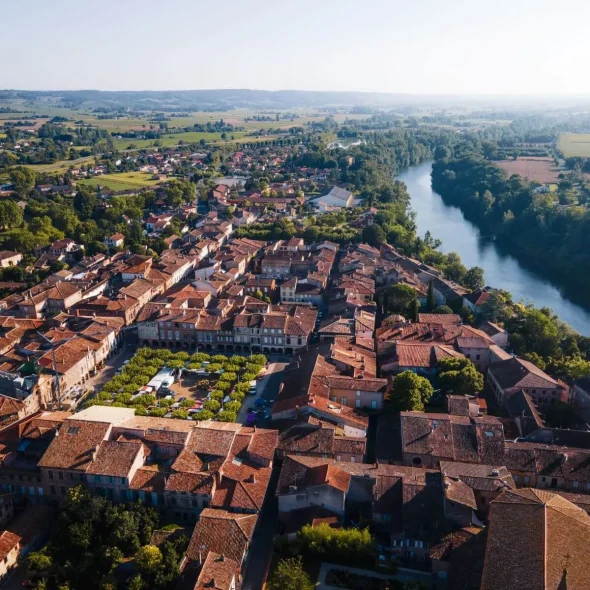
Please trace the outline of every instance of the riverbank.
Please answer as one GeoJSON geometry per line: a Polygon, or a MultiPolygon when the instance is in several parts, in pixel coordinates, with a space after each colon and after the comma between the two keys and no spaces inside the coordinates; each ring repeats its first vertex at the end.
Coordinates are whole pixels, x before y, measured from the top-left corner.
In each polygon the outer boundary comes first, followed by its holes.
{"type": "Polygon", "coordinates": [[[432,190],[430,173],[432,165],[430,160],[419,165],[407,168],[396,177],[406,184],[411,198],[411,206],[416,214],[416,223],[418,232],[421,236],[427,231],[442,241],[442,251],[447,253],[453,251],[457,252],[466,266],[479,266],[484,269],[486,284],[509,291],[513,296],[514,300],[532,303],[537,307],[549,307],[564,321],[582,334],[590,336],[590,310],[577,302],[567,292],[566,286],[539,273],[531,264],[483,234],[476,225],[467,219],[459,208],[445,203],[441,195],[432,190]]]}

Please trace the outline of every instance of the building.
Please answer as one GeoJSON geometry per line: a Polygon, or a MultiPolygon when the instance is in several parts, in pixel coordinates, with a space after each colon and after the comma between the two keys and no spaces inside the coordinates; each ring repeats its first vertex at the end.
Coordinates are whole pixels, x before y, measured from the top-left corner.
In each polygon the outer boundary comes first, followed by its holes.
{"type": "Polygon", "coordinates": [[[336,186],[334,186],[329,193],[312,201],[315,207],[321,212],[326,212],[336,210],[340,208],[348,208],[352,206],[354,200],[353,193],[349,191],[336,186]]]}
{"type": "Polygon", "coordinates": [[[111,236],[104,239],[103,242],[107,247],[112,248],[118,248],[123,246],[124,242],[124,235],[120,233],[116,233],[111,236]]]}
{"type": "Polygon", "coordinates": [[[23,257],[21,253],[14,252],[8,251],[0,251],[0,267],[5,268],[18,265],[23,257]]]}
{"type": "Polygon", "coordinates": [[[492,363],[488,370],[486,380],[494,395],[498,406],[505,406],[508,398],[520,390],[528,394],[541,410],[558,401],[570,403],[569,390],[565,384],[552,378],[532,363],[521,358],[512,358],[492,363]]]}

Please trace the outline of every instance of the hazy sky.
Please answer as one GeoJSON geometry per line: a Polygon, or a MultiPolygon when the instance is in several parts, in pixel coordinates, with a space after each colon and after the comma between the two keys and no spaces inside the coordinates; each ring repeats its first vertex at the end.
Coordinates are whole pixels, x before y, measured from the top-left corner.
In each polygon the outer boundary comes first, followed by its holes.
{"type": "Polygon", "coordinates": [[[381,91],[385,92],[463,94],[590,94],[588,27],[590,20],[590,3],[586,0],[290,0],[100,0],[1,0],[0,88],[39,89],[176,89],[231,88],[381,91]]]}

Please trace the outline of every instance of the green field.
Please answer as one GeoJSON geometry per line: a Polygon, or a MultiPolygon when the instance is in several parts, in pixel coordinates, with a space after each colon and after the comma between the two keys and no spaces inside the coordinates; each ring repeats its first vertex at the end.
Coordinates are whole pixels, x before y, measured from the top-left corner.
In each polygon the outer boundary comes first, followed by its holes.
{"type": "MultiPolygon", "coordinates": [[[[208,142],[224,142],[221,138],[221,133],[189,132],[170,134],[163,135],[159,140],[151,139],[135,139],[131,138],[113,139],[114,144],[116,149],[121,150],[126,150],[128,146],[133,145],[139,149],[143,148],[154,147],[154,143],[157,142],[164,147],[176,146],[181,141],[185,143],[195,143],[203,139],[208,142]]],[[[233,136],[236,140],[241,138],[247,133],[243,132],[227,133],[227,142],[233,136]]]]}
{"type": "Polygon", "coordinates": [[[65,172],[68,168],[79,166],[83,164],[86,165],[91,162],[94,162],[95,156],[87,156],[89,157],[79,158],[75,160],[64,160],[56,162],[52,164],[25,164],[25,166],[32,169],[37,172],[44,172],[48,173],[59,172],[65,172]]]}
{"type": "Polygon", "coordinates": [[[126,172],[124,173],[103,175],[98,177],[78,181],[79,184],[83,184],[95,187],[99,185],[109,190],[118,191],[130,190],[148,187],[158,185],[161,181],[152,179],[150,173],[136,172],[126,172]]]}
{"type": "Polygon", "coordinates": [[[558,140],[558,147],[565,157],[590,157],[590,134],[572,133],[562,133],[558,140]]]}

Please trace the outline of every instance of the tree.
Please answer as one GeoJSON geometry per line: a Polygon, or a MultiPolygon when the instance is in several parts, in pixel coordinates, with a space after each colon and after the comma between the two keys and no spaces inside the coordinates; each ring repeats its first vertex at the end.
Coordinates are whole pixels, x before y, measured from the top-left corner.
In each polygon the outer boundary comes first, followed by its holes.
{"type": "Polygon", "coordinates": [[[145,572],[152,573],[159,567],[162,562],[163,557],[159,548],[153,545],[145,545],[139,549],[135,556],[135,563],[139,569],[145,572]]]}
{"type": "Polygon", "coordinates": [[[36,179],[35,173],[30,169],[26,167],[19,166],[14,168],[10,169],[9,174],[10,181],[14,184],[16,191],[20,197],[24,197],[35,185],[36,179]]]}
{"type": "Polygon", "coordinates": [[[444,358],[439,361],[439,374],[438,381],[441,387],[445,392],[460,395],[473,395],[482,391],[484,386],[484,379],[482,373],[479,372],[471,360],[460,358],[444,358]]]}
{"type": "Polygon", "coordinates": [[[474,266],[467,271],[463,280],[463,284],[468,288],[473,291],[477,291],[482,289],[485,285],[484,278],[484,270],[480,267],[474,266]]]}
{"type": "Polygon", "coordinates": [[[509,310],[503,298],[497,292],[492,292],[487,300],[482,307],[481,314],[482,319],[494,322],[505,322],[510,316],[509,310]]]}
{"type": "Polygon", "coordinates": [[[417,299],[417,291],[408,285],[403,284],[399,284],[393,285],[387,288],[386,293],[386,305],[384,302],[384,308],[387,307],[384,311],[392,311],[403,312],[409,307],[411,303],[417,299]]]}
{"type": "Polygon", "coordinates": [[[439,305],[434,309],[434,313],[439,314],[452,314],[453,310],[447,305],[439,305]]]}
{"type": "Polygon", "coordinates": [[[366,243],[374,247],[379,248],[380,245],[386,242],[386,237],[385,233],[381,227],[377,224],[373,224],[364,228],[362,232],[362,242],[366,243]]]}
{"type": "Polygon", "coordinates": [[[47,555],[42,551],[30,553],[27,560],[28,568],[31,571],[36,572],[49,571],[52,566],[52,560],[50,556],[47,555]]]}
{"type": "Polygon", "coordinates": [[[301,556],[296,558],[284,559],[280,561],[268,585],[269,590],[310,590],[314,587],[308,575],[303,569],[301,556]]]}
{"type": "Polygon", "coordinates": [[[18,227],[22,224],[23,218],[23,211],[15,202],[5,198],[4,200],[0,201],[0,226],[4,229],[9,229],[14,227],[18,227]]]}
{"type": "Polygon", "coordinates": [[[405,371],[396,376],[393,381],[393,386],[391,394],[391,400],[395,409],[399,411],[423,411],[425,403],[429,400],[433,393],[433,388],[430,382],[425,378],[417,375],[410,371],[405,371]]]}
{"type": "Polygon", "coordinates": [[[575,427],[579,421],[573,408],[565,402],[558,401],[555,403],[550,405],[547,410],[545,416],[548,425],[553,428],[567,428],[569,429],[575,427]]]}
{"type": "Polygon", "coordinates": [[[420,303],[417,298],[412,301],[412,302],[409,307],[409,311],[410,319],[415,322],[418,322],[419,318],[420,308],[420,303]]]}
{"type": "Polygon", "coordinates": [[[434,286],[433,281],[432,279],[429,283],[427,295],[427,311],[431,311],[435,308],[436,302],[434,291],[434,286]]]}

